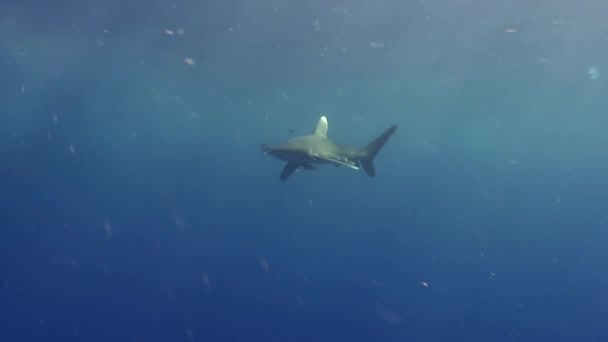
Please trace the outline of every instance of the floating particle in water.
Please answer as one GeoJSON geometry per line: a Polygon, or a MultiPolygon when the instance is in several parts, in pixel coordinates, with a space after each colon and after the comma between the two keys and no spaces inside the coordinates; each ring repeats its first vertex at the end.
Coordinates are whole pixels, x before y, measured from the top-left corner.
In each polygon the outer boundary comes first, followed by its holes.
{"type": "Polygon", "coordinates": [[[599,77],[599,69],[595,66],[591,66],[590,68],[589,66],[588,72],[589,78],[592,80],[598,79],[599,77]]]}
{"type": "Polygon", "coordinates": [[[505,28],[505,33],[516,33],[517,31],[516,29],[508,28],[506,30],[505,28]]]}
{"type": "Polygon", "coordinates": [[[304,301],[300,295],[296,295],[295,298],[296,302],[301,306],[304,306],[305,305],[304,301]]]}
{"type": "Polygon", "coordinates": [[[74,154],[75,152],[75,147],[72,143],[70,146],[69,144],[69,149],[70,153],[74,154]]]}
{"type": "Polygon", "coordinates": [[[386,288],[386,283],[381,281],[375,280],[371,283],[375,286],[373,287],[382,288],[386,288]]]}
{"type": "Polygon", "coordinates": [[[184,59],[184,63],[188,64],[186,65],[194,66],[196,63],[193,59],[189,57],[185,57],[184,59]]]}
{"type": "Polygon", "coordinates": [[[209,278],[207,274],[203,274],[202,277],[202,282],[204,287],[208,289],[212,288],[211,287],[211,284],[209,278]]]}
{"type": "Polygon", "coordinates": [[[384,43],[380,42],[378,42],[370,41],[369,44],[371,48],[383,48],[385,47],[384,43]]]}
{"type": "Polygon", "coordinates": [[[265,257],[260,257],[259,260],[260,265],[263,271],[265,272],[269,272],[270,268],[268,262],[265,257]]]}
{"type": "Polygon", "coordinates": [[[551,60],[545,57],[538,57],[537,60],[538,62],[548,64],[546,63],[551,63],[551,60]]]}
{"type": "Polygon", "coordinates": [[[426,282],[424,281],[419,284],[424,287],[429,287],[429,284],[426,282]]]}
{"type": "Polygon", "coordinates": [[[177,34],[180,35],[184,35],[185,33],[185,29],[181,28],[180,27],[177,31],[177,34]]]}
{"type": "Polygon", "coordinates": [[[192,328],[186,328],[185,330],[185,334],[188,339],[188,341],[194,341],[194,332],[192,328]]]}
{"type": "Polygon", "coordinates": [[[185,219],[182,216],[178,215],[174,215],[174,222],[177,228],[183,229],[185,227],[186,223],[185,219]]]}
{"type": "Polygon", "coordinates": [[[170,35],[174,35],[174,31],[170,29],[166,29],[164,32],[166,33],[164,34],[170,35]]]}
{"type": "Polygon", "coordinates": [[[320,57],[324,57],[326,53],[328,50],[327,46],[326,48],[325,46],[319,54],[320,57]]]}
{"type": "Polygon", "coordinates": [[[398,313],[394,311],[378,305],[376,309],[376,313],[378,318],[383,321],[391,325],[400,325],[402,322],[402,316],[398,313]]]}
{"type": "Polygon", "coordinates": [[[113,232],[113,228],[109,219],[106,219],[104,222],[104,229],[105,233],[107,236],[111,236],[113,232]]]}

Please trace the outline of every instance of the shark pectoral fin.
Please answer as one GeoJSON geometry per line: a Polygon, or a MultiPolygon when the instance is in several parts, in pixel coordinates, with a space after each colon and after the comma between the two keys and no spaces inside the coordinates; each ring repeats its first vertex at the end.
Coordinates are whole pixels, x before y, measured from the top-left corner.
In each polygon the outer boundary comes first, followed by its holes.
{"type": "Polygon", "coordinates": [[[283,169],[280,176],[280,180],[283,182],[284,182],[298,169],[299,165],[292,163],[287,163],[283,169]]]}
{"type": "Polygon", "coordinates": [[[328,125],[328,121],[326,117],[327,116],[322,116],[319,120],[317,126],[315,130],[314,135],[319,136],[326,138],[327,138],[328,125]]]}
{"type": "Polygon", "coordinates": [[[320,158],[333,163],[334,163],[337,165],[343,165],[350,168],[357,170],[359,170],[359,167],[354,163],[349,161],[345,161],[334,158],[323,157],[325,158],[320,158]]]}

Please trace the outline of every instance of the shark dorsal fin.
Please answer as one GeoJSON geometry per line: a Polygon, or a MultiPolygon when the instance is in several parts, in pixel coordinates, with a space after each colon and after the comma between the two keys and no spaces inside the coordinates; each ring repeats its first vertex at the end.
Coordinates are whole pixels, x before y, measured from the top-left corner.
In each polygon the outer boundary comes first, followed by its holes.
{"type": "Polygon", "coordinates": [[[315,130],[314,135],[319,136],[321,136],[327,138],[328,125],[328,121],[326,117],[327,116],[321,116],[321,117],[318,122],[315,130]]]}

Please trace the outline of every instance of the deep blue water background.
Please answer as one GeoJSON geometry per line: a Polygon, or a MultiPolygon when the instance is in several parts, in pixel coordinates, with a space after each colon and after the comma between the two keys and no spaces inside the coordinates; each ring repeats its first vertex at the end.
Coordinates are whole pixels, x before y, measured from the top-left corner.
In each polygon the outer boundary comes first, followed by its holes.
{"type": "Polygon", "coordinates": [[[608,95],[608,4],[604,1],[361,0],[345,1],[154,1],[2,1],[0,11],[0,341],[491,341],[602,341],[608,339],[608,229],[608,95]],[[331,139],[362,147],[393,123],[400,129],[376,159],[377,177],[371,180],[362,172],[328,167],[312,172],[298,172],[284,185],[277,180],[283,164],[261,153],[258,143],[275,143],[312,131],[321,114],[329,117],[331,139]]]}

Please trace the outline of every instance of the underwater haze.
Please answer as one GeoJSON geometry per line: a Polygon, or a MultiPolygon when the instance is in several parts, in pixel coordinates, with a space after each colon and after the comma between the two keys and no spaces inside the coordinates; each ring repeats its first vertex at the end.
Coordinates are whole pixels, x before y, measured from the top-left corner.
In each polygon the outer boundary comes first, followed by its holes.
{"type": "Polygon", "coordinates": [[[3,0],[0,9],[0,341],[608,341],[608,20],[608,2],[601,0],[237,0],[31,1],[3,0]],[[322,114],[328,117],[330,140],[362,148],[393,124],[399,128],[375,159],[376,175],[373,179],[361,170],[321,165],[315,170],[299,170],[284,183],[278,179],[284,163],[262,152],[260,144],[276,145],[298,136],[311,134],[322,114]]]}

